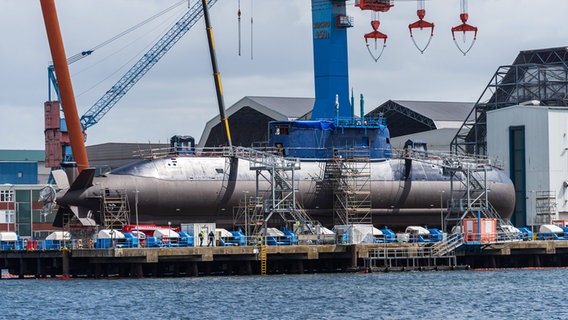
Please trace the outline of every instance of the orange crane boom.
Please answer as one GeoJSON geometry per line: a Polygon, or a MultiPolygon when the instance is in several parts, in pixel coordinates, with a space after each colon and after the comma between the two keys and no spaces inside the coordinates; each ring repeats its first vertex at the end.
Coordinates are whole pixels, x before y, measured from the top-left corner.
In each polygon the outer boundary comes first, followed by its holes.
{"type": "Polygon", "coordinates": [[[54,0],[40,0],[41,6],[49,44],[60,93],[61,102],[67,125],[73,156],[76,162],[79,173],[84,169],[89,167],[88,159],[84,141],[84,137],[79,118],[73,89],[66,56],[55,6],[54,0]]]}

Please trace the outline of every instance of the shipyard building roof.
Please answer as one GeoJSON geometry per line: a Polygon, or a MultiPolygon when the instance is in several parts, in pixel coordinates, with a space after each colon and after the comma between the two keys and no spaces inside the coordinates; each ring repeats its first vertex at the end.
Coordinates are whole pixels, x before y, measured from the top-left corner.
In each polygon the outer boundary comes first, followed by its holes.
{"type": "MultiPolygon", "coordinates": [[[[233,144],[236,145],[249,147],[258,142],[263,142],[268,140],[267,131],[269,121],[281,120],[309,119],[315,99],[311,98],[283,97],[268,97],[246,96],[234,104],[226,110],[226,115],[228,119],[233,144]]],[[[225,130],[220,121],[219,116],[215,116],[210,120],[207,123],[198,144],[201,147],[212,147],[226,144],[225,130]]]]}
{"type": "Polygon", "coordinates": [[[447,128],[459,128],[475,105],[473,102],[456,102],[434,101],[389,100],[367,114],[369,116],[377,116],[381,114],[387,119],[387,123],[391,136],[394,137],[431,130],[447,128]]]}

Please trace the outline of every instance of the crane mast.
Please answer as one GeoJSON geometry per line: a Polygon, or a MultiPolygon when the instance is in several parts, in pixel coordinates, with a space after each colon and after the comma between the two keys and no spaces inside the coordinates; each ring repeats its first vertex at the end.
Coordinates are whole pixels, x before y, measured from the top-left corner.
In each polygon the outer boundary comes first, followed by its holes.
{"type": "Polygon", "coordinates": [[[54,64],[54,69],[59,80],[61,99],[65,116],[68,121],[69,134],[69,138],[72,151],[75,157],[79,172],[89,167],[86,149],[77,111],[75,98],[66,58],[65,52],[60,29],[55,5],[53,0],[41,0],[41,6],[52,57],[54,64]]]}

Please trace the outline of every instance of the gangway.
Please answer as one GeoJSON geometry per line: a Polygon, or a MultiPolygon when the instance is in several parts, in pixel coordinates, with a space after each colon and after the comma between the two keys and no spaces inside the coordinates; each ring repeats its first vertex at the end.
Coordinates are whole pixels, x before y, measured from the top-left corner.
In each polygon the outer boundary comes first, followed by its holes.
{"type": "Polygon", "coordinates": [[[432,246],[417,245],[404,247],[386,245],[375,248],[369,250],[368,257],[364,259],[365,267],[372,269],[384,267],[387,270],[395,268],[400,268],[404,270],[445,267],[448,268],[455,268],[457,265],[457,259],[454,250],[450,250],[443,254],[432,246]]]}
{"type": "Polygon", "coordinates": [[[445,256],[449,254],[464,244],[463,234],[459,233],[451,234],[446,238],[442,241],[434,243],[431,247],[432,256],[445,256]]]}

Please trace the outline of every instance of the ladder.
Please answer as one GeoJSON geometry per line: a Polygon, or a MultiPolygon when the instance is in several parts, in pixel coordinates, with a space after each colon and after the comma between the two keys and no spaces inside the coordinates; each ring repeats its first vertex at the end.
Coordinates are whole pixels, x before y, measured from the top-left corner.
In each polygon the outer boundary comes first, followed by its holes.
{"type": "Polygon", "coordinates": [[[260,250],[261,270],[261,275],[266,275],[267,273],[267,252],[266,243],[262,242],[261,241],[260,250]]]}

